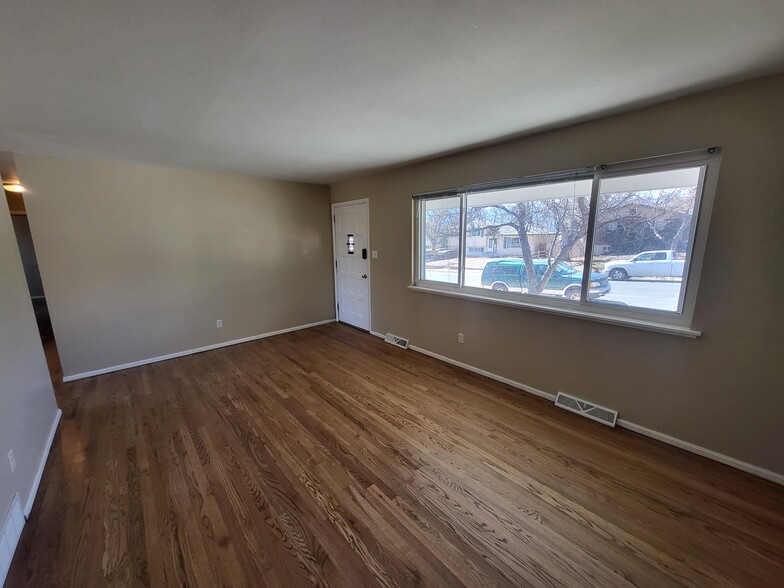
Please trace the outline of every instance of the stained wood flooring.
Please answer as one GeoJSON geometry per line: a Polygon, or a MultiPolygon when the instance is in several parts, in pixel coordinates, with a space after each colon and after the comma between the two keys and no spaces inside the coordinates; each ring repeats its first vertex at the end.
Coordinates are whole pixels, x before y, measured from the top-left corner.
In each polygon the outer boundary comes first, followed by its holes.
{"type": "Polygon", "coordinates": [[[7,587],[176,586],[304,587],[309,586],[646,586],[709,585],[781,586],[784,581],[784,488],[622,430],[610,430],[555,408],[550,403],[340,325],[329,325],[71,383],[58,388],[58,398],[64,414],[37,499],[8,578],[7,587]]]}

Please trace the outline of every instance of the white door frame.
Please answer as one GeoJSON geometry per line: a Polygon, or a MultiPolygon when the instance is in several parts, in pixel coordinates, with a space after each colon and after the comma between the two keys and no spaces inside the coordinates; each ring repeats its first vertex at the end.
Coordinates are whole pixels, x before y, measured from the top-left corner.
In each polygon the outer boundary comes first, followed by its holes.
{"type": "Polygon", "coordinates": [[[372,290],[372,281],[371,261],[372,257],[370,227],[370,219],[369,198],[360,199],[335,203],[331,204],[332,226],[333,274],[336,322],[340,321],[338,304],[339,300],[338,285],[337,258],[337,251],[335,247],[336,239],[336,220],[336,209],[345,206],[360,204],[365,204],[367,213],[366,218],[366,230],[368,250],[368,262],[367,266],[368,284],[368,319],[369,327],[368,332],[373,333],[372,316],[372,302],[371,298],[372,290]]]}

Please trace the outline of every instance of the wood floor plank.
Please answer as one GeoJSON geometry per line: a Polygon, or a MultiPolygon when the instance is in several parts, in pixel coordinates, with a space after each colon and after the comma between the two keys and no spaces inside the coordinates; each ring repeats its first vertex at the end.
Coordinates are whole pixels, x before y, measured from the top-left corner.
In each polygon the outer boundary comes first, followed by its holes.
{"type": "Polygon", "coordinates": [[[333,324],[56,386],[63,417],[36,499],[5,586],[143,586],[355,587],[360,586],[780,586],[784,584],[784,488],[626,431],[608,429],[557,409],[544,400],[414,352],[401,350],[347,326],[333,324]]]}

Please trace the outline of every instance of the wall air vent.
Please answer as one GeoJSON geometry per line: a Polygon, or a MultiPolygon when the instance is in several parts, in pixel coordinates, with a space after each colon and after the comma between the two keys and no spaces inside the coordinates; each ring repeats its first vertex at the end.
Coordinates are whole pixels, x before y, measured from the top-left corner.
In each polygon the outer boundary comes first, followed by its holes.
{"type": "Polygon", "coordinates": [[[593,404],[570,395],[558,392],[555,401],[556,406],[610,426],[615,428],[618,412],[613,410],[593,404]]]}
{"type": "Polygon", "coordinates": [[[409,340],[395,335],[391,333],[387,333],[384,339],[387,342],[399,347],[403,349],[407,349],[409,345],[409,340]]]}

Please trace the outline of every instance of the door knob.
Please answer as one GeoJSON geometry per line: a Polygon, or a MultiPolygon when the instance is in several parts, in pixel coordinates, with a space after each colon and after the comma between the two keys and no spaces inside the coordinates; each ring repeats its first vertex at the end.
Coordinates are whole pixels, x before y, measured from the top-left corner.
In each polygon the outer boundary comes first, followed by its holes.
{"type": "Polygon", "coordinates": [[[367,277],[367,274],[363,274],[361,277],[364,279],[367,279],[368,275],[367,277]]]}

